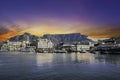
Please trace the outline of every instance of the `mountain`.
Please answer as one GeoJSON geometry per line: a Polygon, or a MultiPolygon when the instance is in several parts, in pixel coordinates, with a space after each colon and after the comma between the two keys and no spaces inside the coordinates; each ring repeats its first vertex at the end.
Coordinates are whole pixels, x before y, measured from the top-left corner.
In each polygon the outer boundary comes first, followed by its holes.
{"type": "Polygon", "coordinates": [[[68,43],[80,42],[84,42],[93,41],[91,39],[87,38],[87,36],[86,35],[82,35],[79,33],[73,33],[69,34],[47,34],[43,35],[42,39],[43,38],[46,38],[50,40],[54,43],[61,43],[59,42],[68,43]]]}
{"type": "MultiPolygon", "coordinates": [[[[50,40],[55,44],[57,44],[61,42],[66,43],[71,43],[80,42],[84,42],[93,41],[86,36],[87,35],[82,35],[79,33],[72,33],[70,34],[46,34],[39,38],[41,38],[50,40]]],[[[9,39],[11,41],[24,41],[28,40],[32,41],[36,41],[39,37],[36,36],[29,33],[23,33],[25,34],[15,36],[9,39]]]]}
{"type": "Polygon", "coordinates": [[[23,33],[25,34],[15,36],[10,38],[9,40],[12,41],[24,41],[28,40],[32,41],[36,41],[39,37],[36,36],[29,33],[23,33]]]}

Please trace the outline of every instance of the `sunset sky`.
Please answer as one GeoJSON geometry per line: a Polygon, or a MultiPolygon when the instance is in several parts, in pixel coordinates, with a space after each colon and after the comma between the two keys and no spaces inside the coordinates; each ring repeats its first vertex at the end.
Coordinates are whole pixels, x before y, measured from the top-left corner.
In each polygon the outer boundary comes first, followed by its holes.
{"type": "Polygon", "coordinates": [[[44,34],[54,34],[73,33],[78,32],[82,34],[88,35],[89,37],[96,38],[104,38],[120,36],[120,0],[0,0],[0,41],[6,40],[7,39],[13,36],[27,32],[31,33],[35,35],[41,36],[44,34]]]}

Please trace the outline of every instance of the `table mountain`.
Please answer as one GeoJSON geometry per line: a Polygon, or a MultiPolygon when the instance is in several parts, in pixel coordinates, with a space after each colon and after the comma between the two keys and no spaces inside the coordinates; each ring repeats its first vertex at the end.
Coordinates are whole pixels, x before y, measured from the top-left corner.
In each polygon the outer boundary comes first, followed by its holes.
{"type": "Polygon", "coordinates": [[[88,39],[86,35],[82,35],[79,33],[72,33],[70,34],[47,34],[43,35],[42,39],[43,38],[46,38],[50,40],[54,43],[61,43],[59,42],[68,43],[81,42],[86,42],[91,41],[93,40],[88,39]]]}

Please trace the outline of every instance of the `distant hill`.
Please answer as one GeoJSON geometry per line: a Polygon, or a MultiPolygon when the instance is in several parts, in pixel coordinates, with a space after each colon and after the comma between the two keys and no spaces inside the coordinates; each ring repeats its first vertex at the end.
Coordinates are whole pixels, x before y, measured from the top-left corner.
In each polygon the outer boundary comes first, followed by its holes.
{"type": "Polygon", "coordinates": [[[50,40],[54,43],[61,43],[59,42],[68,43],[80,42],[84,42],[93,41],[91,39],[87,38],[87,36],[86,35],[82,35],[79,33],[73,33],[69,34],[47,34],[43,35],[42,39],[43,38],[46,38],[50,40]]]}
{"type": "Polygon", "coordinates": [[[12,41],[25,41],[29,39],[31,41],[36,41],[39,37],[36,36],[29,33],[23,33],[25,34],[15,36],[10,38],[9,40],[12,41]]]}

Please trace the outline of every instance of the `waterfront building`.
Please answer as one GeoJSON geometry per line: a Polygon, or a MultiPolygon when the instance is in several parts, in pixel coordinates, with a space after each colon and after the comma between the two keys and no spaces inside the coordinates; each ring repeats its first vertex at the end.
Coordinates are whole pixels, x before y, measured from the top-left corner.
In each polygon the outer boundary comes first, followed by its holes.
{"type": "Polygon", "coordinates": [[[69,52],[78,52],[85,51],[85,52],[89,50],[90,50],[90,48],[94,46],[94,44],[90,42],[83,42],[85,43],[81,42],[76,42],[78,43],[71,43],[63,44],[62,46],[62,50],[65,50],[69,52]]]}
{"type": "Polygon", "coordinates": [[[46,39],[41,39],[41,38],[37,40],[37,47],[36,52],[53,52],[53,49],[54,45],[50,40],[46,39]]]}
{"type": "Polygon", "coordinates": [[[38,39],[37,46],[37,48],[53,48],[54,45],[50,40],[46,39],[38,39]]]}
{"type": "Polygon", "coordinates": [[[27,47],[29,43],[25,41],[11,41],[7,40],[7,41],[3,43],[1,47],[1,51],[20,51],[21,49],[25,49],[27,47]]]}
{"type": "Polygon", "coordinates": [[[8,40],[2,44],[1,51],[17,51],[21,49],[21,48],[25,46],[21,45],[24,43],[17,41],[10,41],[8,40]]]}
{"type": "Polygon", "coordinates": [[[94,43],[90,42],[86,42],[88,43],[77,43],[76,48],[77,46],[77,51],[82,51],[82,50],[86,51],[90,50],[91,47],[94,47],[94,43]]]}

